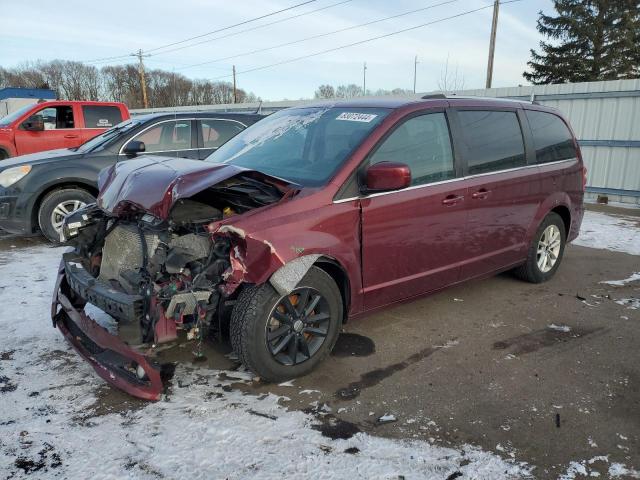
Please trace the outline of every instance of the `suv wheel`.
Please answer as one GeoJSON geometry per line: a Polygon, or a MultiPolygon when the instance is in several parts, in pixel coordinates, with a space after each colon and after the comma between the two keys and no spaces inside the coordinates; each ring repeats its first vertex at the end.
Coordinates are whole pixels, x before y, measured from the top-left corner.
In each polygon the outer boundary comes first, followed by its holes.
{"type": "Polygon", "coordinates": [[[516,276],[532,283],[539,283],[544,282],[553,277],[561,262],[566,242],[566,235],[564,223],[561,217],[557,214],[552,212],[547,215],[539,227],[529,248],[527,260],[524,264],[514,270],[516,276]]]}
{"type": "Polygon", "coordinates": [[[341,327],[343,311],[341,295],[333,279],[324,271],[316,267],[312,267],[298,285],[290,294],[282,296],[276,292],[270,284],[246,287],[240,294],[232,312],[230,328],[231,343],[243,364],[264,380],[273,382],[286,380],[308,374],[332,350],[341,327]]]}
{"type": "Polygon", "coordinates": [[[51,192],[45,196],[41,203],[38,214],[38,221],[41,232],[47,239],[54,243],[60,243],[60,231],[64,217],[68,214],[88,204],[95,202],[95,198],[87,191],[80,189],[68,188],[51,192]]]}

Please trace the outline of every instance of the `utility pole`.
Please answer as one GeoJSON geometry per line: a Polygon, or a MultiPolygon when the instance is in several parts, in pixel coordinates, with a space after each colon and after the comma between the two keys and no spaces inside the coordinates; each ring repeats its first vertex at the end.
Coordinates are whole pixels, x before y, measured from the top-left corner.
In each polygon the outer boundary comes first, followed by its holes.
{"type": "Polygon", "coordinates": [[[232,68],[233,76],[233,102],[234,104],[237,103],[237,97],[236,78],[236,69],[234,64],[232,68]]]}
{"type": "Polygon", "coordinates": [[[146,82],[144,66],[143,61],[143,57],[150,55],[143,55],[142,49],[139,49],[137,53],[136,53],[130,55],[138,57],[139,63],[139,71],[140,79],[142,94],[143,104],[144,108],[148,108],[148,102],[146,82]]]}
{"type": "Polygon", "coordinates": [[[493,69],[494,63],[495,44],[499,10],[500,0],[495,0],[494,3],[492,25],[490,41],[488,64],[487,69],[486,88],[491,88],[492,84],[493,69]]]}
{"type": "Polygon", "coordinates": [[[414,69],[413,88],[413,92],[415,95],[416,91],[416,87],[417,69],[418,59],[417,55],[415,55],[414,60],[414,69]]]}
{"type": "Polygon", "coordinates": [[[366,62],[364,62],[363,69],[363,96],[366,96],[366,74],[367,66],[366,62]]]}

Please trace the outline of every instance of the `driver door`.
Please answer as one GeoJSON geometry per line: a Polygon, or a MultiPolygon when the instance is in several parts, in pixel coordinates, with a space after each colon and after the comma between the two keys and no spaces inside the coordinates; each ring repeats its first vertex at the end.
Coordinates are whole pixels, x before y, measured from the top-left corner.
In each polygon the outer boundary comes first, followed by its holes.
{"type": "Polygon", "coordinates": [[[45,107],[30,116],[41,116],[44,124],[44,130],[36,131],[25,130],[22,125],[15,131],[15,142],[18,155],[21,155],[43,151],[65,148],[72,148],[78,146],[81,142],[80,130],[75,127],[75,118],[73,105],[57,105],[54,107],[45,107]]]}
{"type": "Polygon", "coordinates": [[[370,156],[369,165],[384,161],[404,163],[410,167],[412,174],[411,186],[402,190],[370,194],[362,200],[362,263],[365,309],[371,309],[441,288],[458,281],[461,269],[460,262],[465,247],[464,240],[467,213],[465,207],[466,188],[458,179],[447,119],[444,110],[431,113],[422,113],[406,120],[395,128],[370,156]]]}

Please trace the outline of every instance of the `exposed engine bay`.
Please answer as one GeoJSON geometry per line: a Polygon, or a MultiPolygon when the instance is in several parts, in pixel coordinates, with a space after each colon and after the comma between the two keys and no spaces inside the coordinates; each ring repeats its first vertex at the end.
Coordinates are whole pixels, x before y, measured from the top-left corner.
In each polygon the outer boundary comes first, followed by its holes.
{"type": "Polygon", "coordinates": [[[234,236],[215,233],[211,224],[281,200],[284,193],[273,185],[247,176],[237,175],[187,198],[181,198],[174,202],[167,218],[162,219],[133,205],[124,205],[116,216],[94,204],[77,211],[65,219],[62,236],[76,248],[63,256],[68,280],[72,291],[84,300],[103,310],[118,321],[119,336],[129,345],[151,345],[176,339],[178,330],[186,330],[188,339],[202,340],[213,327],[219,328],[223,309],[218,307],[234,291],[225,282],[233,273],[232,263],[243,257],[243,244],[234,243],[234,236]]]}

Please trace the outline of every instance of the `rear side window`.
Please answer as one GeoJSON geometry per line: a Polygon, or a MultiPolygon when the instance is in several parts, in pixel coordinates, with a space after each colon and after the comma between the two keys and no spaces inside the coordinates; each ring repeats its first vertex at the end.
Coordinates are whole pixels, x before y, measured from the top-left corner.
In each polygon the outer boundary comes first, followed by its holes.
{"type": "Polygon", "coordinates": [[[412,176],[412,185],[418,185],[440,181],[455,177],[452,149],[447,121],[444,113],[432,113],[415,117],[406,121],[393,131],[389,137],[384,141],[371,157],[370,164],[378,163],[387,161],[404,163],[409,166],[412,176]]]}
{"type": "Polygon", "coordinates": [[[85,121],[85,128],[110,128],[123,121],[120,109],[115,106],[96,106],[84,105],[82,109],[85,121]]]}
{"type": "Polygon", "coordinates": [[[209,119],[201,119],[201,125],[203,144],[204,148],[212,149],[216,149],[239,133],[245,128],[242,124],[225,120],[209,119]]]}
{"type": "Polygon", "coordinates": [[[526,115],[530,125],[532,132],[534,146],[536,153],[536,163],[545,163],[576,158],[577,154],[572,135],[565,123],[556,115],[544,112],[534,111],[526,111],[526,115]]]}
{"type": "Polygon", "coordinates": [[[145,150],[147,153],[185,150],[191,148],[191,121],[169,121],[159,123],[133,138],[136,140],[141,141],[145,144],[145,150]]]}
{"type": "Polygon", "coordinates": [[[523,138],[516,112],[502,111],[474,111],[458,111],[462,132],[462,141],[465,147],[468,169],[468,174],[478,174],[525,166],[526,160],[523,138]]]}

